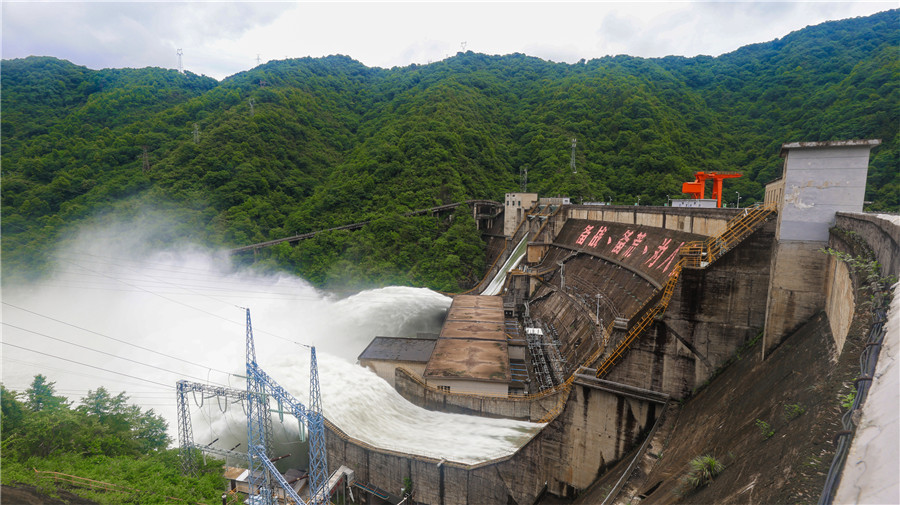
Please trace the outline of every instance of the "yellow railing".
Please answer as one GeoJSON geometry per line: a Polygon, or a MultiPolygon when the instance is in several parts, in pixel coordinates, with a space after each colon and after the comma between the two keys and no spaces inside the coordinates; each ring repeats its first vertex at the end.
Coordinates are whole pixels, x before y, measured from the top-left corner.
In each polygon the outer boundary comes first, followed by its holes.
{"type": "MultiPolygon", "coordinates": [[[[658,303],[649,310],[645,311],[638,323],[630,329],[627,335],[597,368],[597,378],[604,376],[621,356],[625,353],[633,342],[649,325],[653,318],[665,311],[672,296],[682,268],[704,268],[713,262],[746,238],[763,224],[776,209],[775,204],[766,204],[745,209],[742,213],[728,221],[725,231],[704,241],[692,242],[683,246],[680,250],[681,257],[664,287],[658,303]]],[[[648,303],[655,298],[656,293],[648,298],[648,303]]],[[[647,303],[639,311],[646,310],[647,303]]]]}
{"type": "MultiPolygon", "coordinates": [[[[604,376],[615,363],[650,324],[655,317],[665,311],[674,293],[674,290],[683,268],[704,268],[727,252],[752,233],[776,211],[775,204],[765,204],[745,209],[742,213],[728,221],[724,232],[705,241],[692,242],[682,246],[680,253],[682,257],[675,266],[667,281],[660,289],[656,290],[632,316],[643,313],[640,319],[628,332],[625,337],[597,368],[597,378],[604,376]]],[[[450,396],[501,398],[516,400],[532,400],[545,398],[559,392],[568,391],[574,380],[574,373],[563,383],[535,394],[519,395],[509,395],[454,391],[448,392],[429,385],[415,374],[404,369],[412,379],[429,391],[450,396]]],[[[605,329],[602,344],[583,362],[582,367],[587,367],[598,359],[609,344],[608,337],[614,329],[614,323],[609,323],[605,329]]],[[[565,403],[565,394],[559,404],[538,422],[547,422],[560,412],[565,403]]],[[[536,271],[523,275],[536,275],[536,271]]],[[[528,220],[524,219],[519,227],[528,220]]]]}
{"type": "Polygon", "coordinates": [[[692,242],[682,247],[681,254],[685,259],[684,268],[703,268],[717,259],[730,250],[752,233],[776,211],[775,203],[770,203],[744,209],[742,213],[728,221],[725,231],[719,235],[700,242],[692,242]]]}
{"type": "Polygon", "coordinates": [[[619,343],[614,351],[598,366],[596,376],[599,378],[605,375],[620,357],[627,351],[631,344],[650,324],[657,315],[665,311],[674,292],[674,288],[680,275],[682,268],[683,259],[677,263],[663,288],[662,294],[658,303],[649,310],[645,311],[640,319],[629,331],[624,339],[619,343]]]}
{"type": "MultiPolygon", "coordinates": [[[[46,479],[53,479],[55,484],[64,483],[74,486],[83,487],[106,492],[115,492],[129,494],[145,495],[150,494],[158,495],[158,493],[145,491],[137,489],[101,481],[94,480],[73,475],[49,471],[41,471],[33,469],[39,478],[46,479]]],[[[167,501],[185,502],[187,501],[179,498],[160,495],[167,501]]],[[[198,503],[196,505],[203,505],[198,503]]]]}

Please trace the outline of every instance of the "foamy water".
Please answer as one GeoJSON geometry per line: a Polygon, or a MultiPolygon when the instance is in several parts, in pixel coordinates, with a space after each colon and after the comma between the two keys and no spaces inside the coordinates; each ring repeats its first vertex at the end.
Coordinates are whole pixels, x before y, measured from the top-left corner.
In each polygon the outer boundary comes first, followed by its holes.
{"type": "MultiPolygon", "coordinates": [[[[58,275],[39,285],[3,287],[3,343],[3,385],[23,393],[37,372],[56,382],[57,391],[75,401],[102,385],[114,394],[124,390],[133,402],[165,415],[174,439],[176,426],[174,384],[181,379],[245,389],[244,372],[245,336],[243,306],[251,309],[258,362],[266,372],[305,403],[309,387],[309,351],[304,345],[316,345],[325,416],[348,434],[376,446],[465,463],[479,462],[514,452],[541,428],[538,424],[431,412],[410,404],[373,373],[355,364],[356,358],[374,336],[414,336],[417,331],[436,332],[451,299],[427,289],[396,287],[369,290],[341,299],[319,292],[301,279],[284,275],[266,276],[228,269],[227,259],[199,251],[155,253],[141,259],[116,253],[115,243],[95,238],[61,254],[58,275]],[[120,341],[145,347],[140,349],[120,341]]],[[[245,419],[241,407],[198,397],[191,411],[196,443],[222,439],[215,446],[228,449],[232,441],[244,438],[245,419]]],[[[283,428],[276,418],[276,430],[295,437],[298,423],[286,415],[283,428]]]]}

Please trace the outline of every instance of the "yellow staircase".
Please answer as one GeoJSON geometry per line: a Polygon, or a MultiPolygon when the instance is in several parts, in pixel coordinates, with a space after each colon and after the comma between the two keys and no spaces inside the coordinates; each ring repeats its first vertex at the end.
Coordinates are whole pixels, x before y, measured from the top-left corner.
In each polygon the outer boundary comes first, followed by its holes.
{"type": "MultiPolygon", "coordinates": [[[[597,368],[596,376],[600,378],[606,375],[618,359],[622,357],[632,344],[650,324],[653,319],[665,311],[673,295],[675,286],[683,268],[701,269],[707,267],[758,229],[776,210],[775,204],[750,207],[727,223],[725,231],[721,234],[703,241],[688,243],[680,249],[681,256],[664,286],[662,287],[658,302],[648,309],[646,304],[641,310],[643,314],[640,319],[628,332],[625,337],[597,368]]],[[[653,301],[660,293],[659,289],[648,300],[653,301]]]]}
{"type": "Polygon", "coordinates": [[[704,268],[726,253],[752,233],[776,211],[776,204],[766,204],[743,209],[743,212],[728,222],[725,231],[721,234],[703,241],[689,243],[682,247],[681,254],[685,260],[683,267],[696,269],[704,268]]]}

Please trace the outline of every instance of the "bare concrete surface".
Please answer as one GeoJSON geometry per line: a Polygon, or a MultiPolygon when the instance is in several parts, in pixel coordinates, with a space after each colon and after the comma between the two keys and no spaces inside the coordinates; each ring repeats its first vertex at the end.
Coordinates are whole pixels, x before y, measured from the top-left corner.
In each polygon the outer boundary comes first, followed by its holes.
{"type": "MultiPolygon", "coordinates": [[[[865,310],[857,310],[844,351],[836,363],[832,359],[835,354],[827,318],[821,312],[787,339],[764,361],[759,360],[760,343],[738,352],[733,362],[693,397],[686,401],[669,429],[661,429],[644,459],[614,503],[692,503],[701,504],[790,503],[817,503],[834,453],[833,437],[841,430],[840,417],[843,411],[839,397],[847,393],[859,371],[858,360],[871,319],[865,310]],[[725,465],[725,469],[708,487],[689,491],[682,482],[692,458],[709,454],[725,465]],[[759,423],[767,423],[772,433],[768,438],[759,423]],[[792,417],[792,406],[803,412],[792,417]]],[[[600,504],[621,474],[613,471],[578,499],[578,503],[600,504]]]]}

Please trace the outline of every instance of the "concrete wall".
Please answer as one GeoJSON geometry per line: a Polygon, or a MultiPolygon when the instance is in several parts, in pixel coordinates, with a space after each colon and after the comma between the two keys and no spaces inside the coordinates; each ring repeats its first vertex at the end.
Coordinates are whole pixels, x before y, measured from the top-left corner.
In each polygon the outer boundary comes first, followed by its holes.
{"type": "MultiPolygon", "coordinates": [[[[827,244],[829,248],[861,258],[875,259],[882,266],[882,276],[897,275],[900,264],[900,216],[853,213],[841,213],[836,216],[836,225],[832,230],[827,244]]],[[[833,333],[838,355],[841,352],[853,314],[858,290],[862,288],[865,280],[849,269],[845,263],[831,256],[827,256],[827,274],[824,291],[825,301],[825,309],[833,333]]]]}
{"type": "Polygon", "coordinates": [[[765,336],[763,351],[765,356],[786,336],[791,334],[816,313],[822,310],[825,304],[825,280],[829,257],[820,251],[826,244],[817,242],[790,241],[777,243],[770,268],[772,282],[769,289],[765,336]]]}
{"type": "Polygon", "coordinates": [[[870,247],[876,259],[882,267],[884,275],[891,275],[900,278],[900,216],[894,215],[854,213],[838,213],[835,217],[835,227],[855,233],[870,247]]]}
{"type": "Polygon", "coordinates": [[[368,368],[374,372],[380,377],[388,382],[392,387],[395,386],[394,379],[396,370],[398,366],[403,367],[421,377],[424,375],[426,363],[414,362],[403,362],[363,359],[359,361],[361,366],[368,368]]]}
{"type": "Polygon", "coordinates": [[[567,393],[557,392],[538,398],[504,398],[454,394],[441,391],[426,386],[421,380],[402,369],[397,369],[394,380],[396,389],[405,399],[418,406],[431,410],[454,413],[532,421],[538,421],[557,408],[567,393]]]}
{"type": "Polygon", "coordinates": [[[330,466],[346,465],[353,470],[358,480],[395,492],[399,490],[405,477],[413,481],[415,502],[430,505],[532,505],[544,491],[561,497],[571,497],[589,485],[606,468],[625,455],[639,440],[639,436],[653,425],[661,408],[658,403],[596,386],[575,383],[569,393],[564,411],[513,455],[474,465],[468,465],[380,449],[351,438],[332,425],[326,425],[326,444],[330,466]]]}
{"type": "Polygon", "coordinates": [[[819,250],[827,244],[830,227],[834,225],[836,212],[862,212],[870,150],[880,141],[849,141],[784,144],[781,154],[785,159],[783,178],[783,193],[779,208],[776,230],[776,245],[770,268],[772,272],[763,346],[763,357],[817,312],[825,307],[825,284],[828,260],[819,250]]]}
{"type": "Polygon", "coordinates": [[[774,222],[769,222],[715,262],[706,269],[684,269],[662,320],[656,324],[634,343],[626,354],[607,376],[609,380],[668,394],[675,398],[683,398],[704,381],[740,347],[758,335],[764,326],[769,276],[768,270],[774,237],[774,222]]]}
{"type": "Polygon", "coordinates": [[[856,145],[828,145],[805,147],[786,145],[782,154],[785,159],[783,182],[784,186],[783,204],[778,213],[779,228],[777,232],[779,241],[814,241],[824,243],[828,238],[828,228],[833,225],[835,212],[862,212],[871,144],[856,145]]]}
{"type": "Polygon", "coordinates": [[[701,209],[641,206],[578,206],[574,205],[566,208],[567,219],[582,219],[636,225],[644,225],[691,233],[706,236],[715,236],[725,230],[726,223],[740,211],[739,209],[701,209]]]}
{"type": "Polygon", "coordinates": [[[448,387],[450,392],[463,393],[468,393],[482,395],[500,395],[507,396],[509,385],[505,383],[489,382],[459,379],[439,379],[429,378],[427,381],[428,385],[438,388],[443,387],[448,387]]]}

